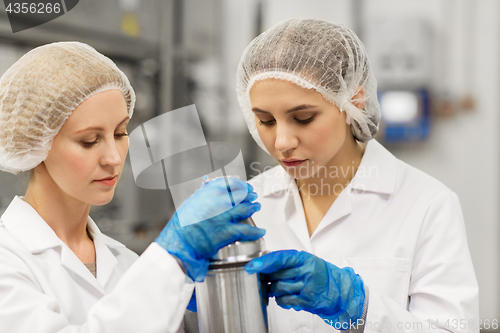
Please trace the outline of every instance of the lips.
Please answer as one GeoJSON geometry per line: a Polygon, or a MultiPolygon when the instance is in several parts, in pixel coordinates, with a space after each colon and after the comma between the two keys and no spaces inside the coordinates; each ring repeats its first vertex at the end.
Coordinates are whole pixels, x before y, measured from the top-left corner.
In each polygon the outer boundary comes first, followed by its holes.
{"type": "Polygon", "coordinates": [[[117,178],[116,174],[115,176],[103,178],[98,180],[94,180],[94,182],[99,183],[106,186],[111,186],[115,185],[117,178]]]}
{"type": "Polygon", "coordinates": [[[300,165],[306,161],[307,160],[290,159],[286,160],[281,160],[281,161],[285,166],[290,167],[295,167],[300,165]]]}

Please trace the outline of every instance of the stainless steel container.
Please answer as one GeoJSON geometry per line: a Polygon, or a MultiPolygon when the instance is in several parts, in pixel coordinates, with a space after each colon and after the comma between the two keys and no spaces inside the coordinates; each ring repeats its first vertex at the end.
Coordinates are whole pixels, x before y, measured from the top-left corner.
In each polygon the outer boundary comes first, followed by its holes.
{"type": "MultiPolygon", "coordinates": [[[[221,249],[211,261],[208,273],[203,283],[196,283],[196,293],[198,317],[200,333],[268,333],[267,314],[267,298],[262,299],[259,294],[259,283],[256,274],[249,275],[243,268],[247,262],[254,258],[261,256],[265,250],[264,239],[247,242],[236,242],[221,249]]],[[[241,223],[254,224],[250,218],[241,223]]]]}

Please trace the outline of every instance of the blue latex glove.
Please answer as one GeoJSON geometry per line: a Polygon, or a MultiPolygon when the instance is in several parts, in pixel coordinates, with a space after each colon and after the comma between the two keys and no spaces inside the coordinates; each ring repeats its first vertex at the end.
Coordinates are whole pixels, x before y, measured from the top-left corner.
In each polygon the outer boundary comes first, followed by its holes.
{"type": "Polygon", "coordinates": [[[270,253],[252,260],[244,268],[249,273],[261,273],[269,284],[268,289],[268,297],[275,297],[278,305],[286,309],[303,310],[320,316],[324,321],[337,328],[348,329],[351,323],[355,324],[357,320],[361,318],[365,299],[365,291],[362,279],[349,267],[341,269],[309,253],[292,250],[285,250],[270,253]]]}
{"type": "Polygon", "coordinates": [[[172,255],[181,261],[189,277],[195,281],[202,282],[207,274],[210,259],[219,249],[236,241],[246,241],[255,240],[265,235],[265,230],[243,224],[235,223],[249,217],[260,209],[260,203],[251,203],[257,198],[257,194],[253,192],[253,188],[246,182],[232,178],[223,179],[221,178],[204,184],[190,197],[182,204],[155,241],[172,255]],[[234,201],[241,202],[232,208],[226,181],[228,182],[234,201]],[[191,216],[194,222],[193,224],[186,223],[191,216]],[[184,219],[183,227],[180,223],[179,216],[184,219]],[[214,216],[214,213],[224,212],[214,216]],[[204,215],[211,218],[204,219],[204,215]]]}
{"type": "Polygon", "coordinates": [[[196,290],[193,290],[193,293],[191,298],[188,304],[187,309],[188,310],[192,312],[197,312],[196,294],[196,290]]]}

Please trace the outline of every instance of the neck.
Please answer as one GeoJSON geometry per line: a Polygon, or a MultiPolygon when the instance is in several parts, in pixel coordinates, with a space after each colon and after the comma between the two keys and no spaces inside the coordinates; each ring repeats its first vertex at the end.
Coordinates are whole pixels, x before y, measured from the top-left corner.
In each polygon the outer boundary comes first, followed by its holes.
{"type": "Polygon", "coordinates": [[[353,139],[348,140],[342,148],[326,166],[322,167],[318,167],[317,171],[313,176],[306,179],[298,179],[297,184],[303,200],[306,198],[309,200],[322,200],[329,199],[332,203],[350,182],[358,170],[364,151],[364,147],[353,139]]]}
{"type": "Polygon", "coordinates": [[[67,195],[52,181],[40,175],[34,175],[37,171],[35,170],[27,190],[24,200],[32,206],[49,226],[53,229],[57,236],[71,249],[76,253],[91,241],[87,232],[87,220],[90,208],[90,204],[79,201],[67,195]]]}
{"type": "Polygon", "coordinates": [[[302,201],[309,234],[311,236],[333,203],[353,178],[361,162],[364,148],[351,137],[351,141],[346,141],[342,147],[332,160],[324,167],[317,171],[313,176],[306,179],[299,179],[297,182],[302,201]]]}

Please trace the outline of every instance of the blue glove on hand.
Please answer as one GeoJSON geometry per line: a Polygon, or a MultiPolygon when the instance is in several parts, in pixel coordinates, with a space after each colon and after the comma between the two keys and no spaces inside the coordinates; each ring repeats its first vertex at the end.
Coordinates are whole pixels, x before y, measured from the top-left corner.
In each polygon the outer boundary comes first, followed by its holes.
{"type": "Polygon", "coordinates": [[[365,295],[363,280],[349,267],[341,269],[309,253],[292,250],[285,250],[270,253],[252,260],[244,268],[249,273],[264,273],[264,279],[270,283],[268,287],[268,297],[275,297],[278,305],[286,309],[303,310],[320,316],[323,320],[336,328],[348,329],[350,325],[362,317],[365,295]]]}
{"type": "Polygon", "coordinates": [[[265,235],[265,230],[245,224],[234,223],[249,217],[260,209],[260,203],[251,203],[258,197],[249,183],[232,178],[219,179],[206,183],[184,202],[168,223],[155,241],[172,255],[179,259],[183,264],[188,276],[195,281],[202,282],[207,274],[210,258],[216,254],[219,249],[236,241],[246,241],[255,240],[265,235]],[[228,193],[228,185],[234,201],[240,203],[232,208],[230,197],[228,193]],[[190,216],[195,223],[189,224],[190,216]],[[183,221],[182,226],[178,217],[181,216],[183,221]]]}

